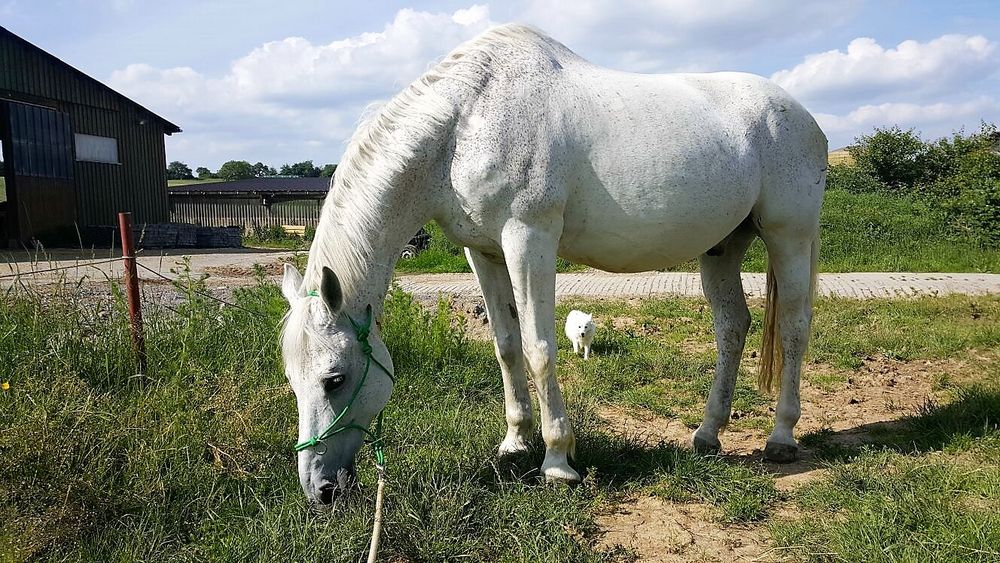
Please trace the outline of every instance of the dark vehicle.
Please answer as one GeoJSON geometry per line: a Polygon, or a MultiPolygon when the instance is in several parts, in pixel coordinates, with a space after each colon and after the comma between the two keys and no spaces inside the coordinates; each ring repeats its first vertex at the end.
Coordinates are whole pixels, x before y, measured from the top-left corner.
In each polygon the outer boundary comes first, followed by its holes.
{"type": "Polygon", "coordinates": [[[430,236],[424,228],[421,228],[410,240],[406,246],[401,250],[400,257],[402,259],[411,259],[415,257],[421,252],[427,248],[430,240],[430,236]]]}

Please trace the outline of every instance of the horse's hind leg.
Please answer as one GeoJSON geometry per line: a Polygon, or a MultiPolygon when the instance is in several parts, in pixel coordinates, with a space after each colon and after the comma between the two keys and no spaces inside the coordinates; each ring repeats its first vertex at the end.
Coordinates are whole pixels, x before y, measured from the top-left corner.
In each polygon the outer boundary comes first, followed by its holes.
{"type": "Polygon", "coordinates": [[[506,436],[499,446],[498,454],[502,456],[527,450],[533,427],[531,398],[527,382],[517,310],[509,275],[505,264],[493,261],[478,252],[467,248],[466,254],[482,289],[488,317],[494,335],[495,353],[501,368],[504,390],[506,420],[508,427],[506,436]]]}
{"type": "Polygon", "coordinates": [[[798,456],[798,445],[792,433],[800,415],[800,370],[809,337],[812,315],[813,280],[815,265],[815,254],[818,248],[818,233],[814,231],[810,233],[794,232],[786,235],[769,233],[765,227],[761,232],[768,250],[770,269],[769,275],[774,275],[777,293],[776,306],[777,327],[780,338],[776,345],[781,345],[781,384],[776,410],[775,426],[766,443],[764,457],[770,461],[785,462],[793,461],[798,456]]]}
{"type": "Polygon", "coordinates": [[[503,229],[502,244],[521,321],[521,334],[527,368],[534,381],[539,400],[542,435],[547,449],[541,470],[548,481],[578,481],[581,476],[568,464],[568,457],[574,453],[575,440],[555,376],[556,360],[555,303],[555,276],[558,235],[543,228],[512,220],[503,229]]]}
{"type": "Polygon", "coordinates": [[[700,267],[703,290],[712,308],[718,355],[715,377],[705,408],[704,420],[692,437],[695,450],[707,453],[717,453],[721,446],[718,436],[720,430],[729,422],[737,373],[751,320],[744,294],[740,273],[741,262],[755,235],[750,222],[746,221],[721,243],[700,257],[700,267]]]}

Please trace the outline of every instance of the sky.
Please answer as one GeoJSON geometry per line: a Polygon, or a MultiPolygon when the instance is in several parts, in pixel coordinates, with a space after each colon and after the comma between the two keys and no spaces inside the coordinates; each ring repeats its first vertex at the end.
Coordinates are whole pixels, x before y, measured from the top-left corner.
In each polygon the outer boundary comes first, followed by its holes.
{"type": "Polygon", "coordinates": [[[521,22],[537,26],[589,60],[610,68],[644,73],[742,71],[772,78],[814,114],[835,150],[878,127],[914,128],[928,139],[978,130],[981,121],[1000,123],[1000,1],[808,0],[511,0],[502,2],[258,0],[0,0],[0,24],[181,127],[184,132],[167,137],[167,159],[216,170],[226,160],[246,160],[276,166],[311,159],[318,165],[338,161],[366,106],[387,100],[459,44],[495,24],[521,22]]]}

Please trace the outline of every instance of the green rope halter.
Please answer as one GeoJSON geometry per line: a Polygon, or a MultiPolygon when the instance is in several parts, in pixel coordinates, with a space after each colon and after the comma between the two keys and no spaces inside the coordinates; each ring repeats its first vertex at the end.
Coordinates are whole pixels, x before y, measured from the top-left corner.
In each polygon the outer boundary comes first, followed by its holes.
{"type": "MultiPolygon", "coordinates": [[[[359,323],[347,315],[366,360],[364,371],[346,406],[321,433],[308,439],[295,444],[294,449],[297,452],[322,445],[324,450],[317,453],[325,453],[325,439],[350,429],[360,430],[366,437],[366,442],[372,446],[376,462],[379,468],[384,467],[383,435],[382,430],[383,414],[381,410],[376,418],[374,431],[354,423],[353,419],[345,424],[338,427],[338,423],[344,418],[352,406],[367,378],[371,364],[374,362],[390,379],[395,385],[395,379],[391,371],[373,357],[373,350],[368,340],[373,316],[370,304],[366,309],[366,319],[364,324],[359,323]]],[[[314,290],[308,293],[309,296],[318,296],[318,292],[314,290]]]]}

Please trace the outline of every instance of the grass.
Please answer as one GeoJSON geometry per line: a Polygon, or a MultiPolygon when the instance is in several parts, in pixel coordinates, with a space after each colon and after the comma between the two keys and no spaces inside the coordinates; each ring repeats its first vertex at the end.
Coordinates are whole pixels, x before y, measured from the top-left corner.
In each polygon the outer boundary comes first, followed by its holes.
{"type": "MultiPolygon", "coordinates": [[[[1000,272],[1000,249],[985,249],[965,240],[955,239],[949,232],[945,217],[917,198],[870,193],[856,194],[840,190],[827,190],[821,214],[821,245],[819,267],[820,272],[1000,272]]],[[[758,238],[751,246],[743,263],[743,271],[764,272],[767,266],[766,249],[758,238]]],[[[692,260],[670,269],[677,271],[698,271],[697,260],[692,260]]]]}
{"type": "MultiPolygon", "coordinates": [[[[714,379],[715,351],[710,307],[703,300],[657,298],[638,301],[603,300],[599,301],[569,300],[557,306],[557,326],[562,326],[568,312],[576,307],[592,313],[602,324],[593,345],[594,355],[586,362],[572,353],[571,343],[559,332],[561,377],[571,382],[572,388],[593,402],[648,410],[662,416],[676,417],[693,429],[700,423],[704,401],[714,379]]],[[[828,364],[840,370],[855,370],[874,355],[900,361],[957,358],[980,362],[966,351],[1000,349],[1000,297],[951,296],[947,297],[889,301],[867,301],[827,298],[817,300],[811,345],[805,362],[828,364]],[[921,327],[915,330],[900,327],[921,327]]],[[[752,359],[744,360],[735,391],[733,428],[769,427],[773,414],[769,410],[772,399],[756,391],[752,359]]],[[[763,309],[760,301],[751,304],[752,326],[746,353],[759,351],[763,309]]],[[[828,387],[842,384],[847,377],[841,372],[815,374],[809,382],[828,387]]]]}
{"type": "MultiPolygon", "coordinates": [[[[993,510],[999,497],[995,487],[1000,393],[994,371],[977,392],[955,386],[955,403],[931,406],[907,423],[898,443],[833,462],[845,472],[828,490],[798,496],[803,522],[775,515],[783,498],[764,469],[696,455],[669,444],[649,445],[613,434],[595,412],[598,404],[648,408],[694,422],[710,382],[713,353],[699,345],[711,339],[709,315],[702,300],[580,303],[614,326],[600,330],[591,362],[582,362],[561,348],[559,362],[578,443],[577,466],[585,476],[584,484],[571,489],[541,485],[536,471],[543,454],[539,435],[523,458],[497,463],[493,450],[504,434],[502,388],[491,345],[466,339],[446,305],[426,312],[396,289],[389,295],[381,328],[401,380],[386,414],[390,479],[382,557],[386,560],[598,561],[630,558],[628,553],[597,549],[595,515],[634,494],[652,494],[673,502],[703,502],[715,507],[713,517],[723,523],[765,521],[782,547],[803,547],[802,558],[826,552],[878,556],[873,548],[925,543],[949,555],[996,548],[993,510]],[[899,507],[917,496],[928,502],[910,511],[927,517],[907,519],[899,507]],[[921,469],[929,458],[947,474],[921,469]],[[884,478],[883,489],[868,485],[884,478]],[[982,509],[982,517],[961,512],[982,509]],[[853,540],[853,530],[868,530],[853,540]]],[[[216,306],[189,290],[200,284],[190,278],[179,285],[185,299],[146,308],[150,372],[137,377],[132,368],[125,307],[117,287],[108,299],[82,298],[74,287],[41,294],[21,288],[0,295],[0,377],[11,384],[0,396],[0,559],[174,560],[205,559],[357,560],[370,533],[373,474],[364,451],[358,463],[365,492],[330,514],[310,512],[299,489],[291,447],[296,431],[295,403],[281,372],[275,329],[285,306],[276,287],[266,283],[236,292],[237,303],[261,315],[216,306]]],[[[820,301],[814,359],[833,362],[887,349],[905,349],[908,358],[961,357],[971,348],[997,348],[998,297],[954,298],[891,302],[820,301]]],[[[748,414],[739,420],[768,419],[767,402],[741,378],[736,404],[748,414]]],[[[920,556],[916,550],[888,552],[920,556]]]]}
{"type": "Polygon", "coordinates": [[[832,464],[828,478],[797,491],[794,499],[802,515],[770,524],[776,543],[801,559],[852,561],[996,561],[1000,556],[1000,424],[1000,378],[995,371],[986,385],[957,388],[955,401],[946,405],[928,404],[916,415],[904,420],[881,447],[870,446],[850,452],[849,461],[832,464]]]}
{"type": "MultiPolygon", "coordinates": [[[[367,493],[331,514],[310,513],[298,488],[291,445],[295,432],[295,405],[280,370],[274,331],[284,306],[274,285],[238,292],[239,304],[265,313],[260,317],[206,303],[193,293],[173,311],[147,310],[150,374],[134,375],[122,298],[82,305],[71,287],[61,294],[7,293],[0,314],[0,365],[20,367],[3,374],[11,388],[0,395],[0,457],[0,555],[15,559],[355,559],[364,549],[370,525],[372,472],[363,459],[361,475],[367,493]]],[[[738,499],[773,497],[773,486],[764,479],[741,487],[742,494],[707,497],[714,480],[731,479],[735,471],[719,459],[699,457],[667,445],[652,449],[609,433],[585,400],[571,403],[580,445],[579,467],[586,468],[587,482],[571,490],[539,486],[536,472],[542,453],[538,436],[529,456],[509,464],[496,464],[493,450],[504,433],[501,386],[490,345],[466,341],[445,309],[425,314],[405,293],[392,293],[382,327],[402,380],[387,415],[392,484],[386,507],[386,560],[498,559],[535,560],[601,560],[591,544],[596,508],[630,491],[668,481],[676,492],[719,505],[721,517],[738,521],[762,517],[766,503],[738,499]]]]}
{"type": "MultiPolygon", "coordinates": [[[[840,190],[827,191],[821,219],[821,249],[819,265],[820,272],[973,272],[1000,273],[1000,249],[985,249],[965,240],[956,240],[949,233],[945,217],[918,199],[880,194],[855,194],[840,190]]],[[[431,235],[430,246],[414,258],[398,261],[396,272],[408,274],[429,273],[467,273],[472,271],[461,248],[450,242],[436,224],[430,223],[427,228],[431,235]]],[[[245,245],[262,248],[291,249],[307,249],[309,243],[298,236],[280,239],[245,239],[245,245]]],[[[765,248],[761,240],[754,240],[744,261],[743,270],[750,272],[766,272],[767,260],[765,248]]],[[[585,271],[587,267],[559,259],[557,272],[585,271]]],[[[675,271],[698,271],[698,260],[692,260],[669,269],[675,271]]]]}
{"type": "Polygon", "coordinates": [[[183,186],[187,185],[200,184],[207,184],[220,182],[227,181],[220,178],[210,178],[208,179],[189,179],[171,180],[167,180],[168,187],[183,186]]]}

